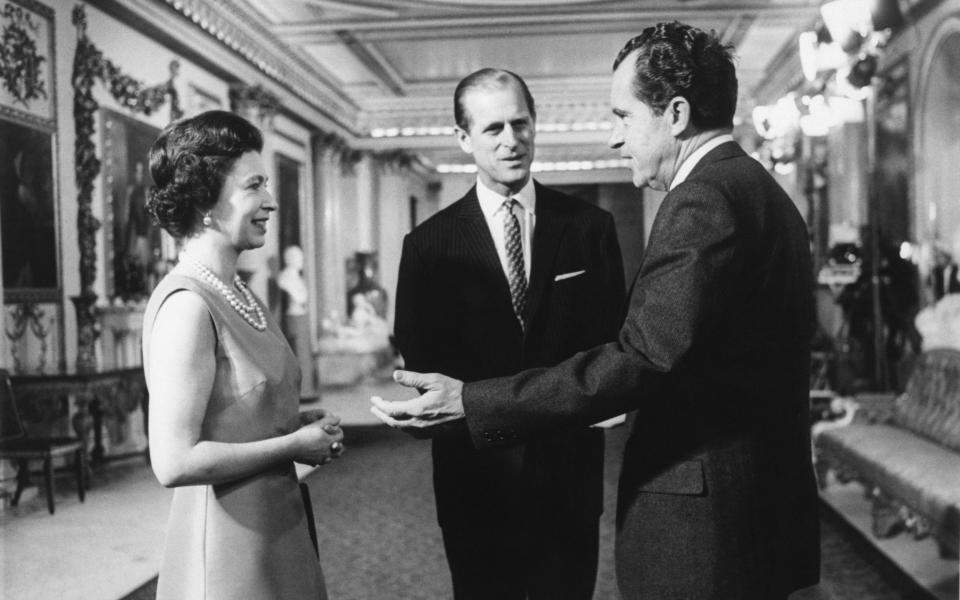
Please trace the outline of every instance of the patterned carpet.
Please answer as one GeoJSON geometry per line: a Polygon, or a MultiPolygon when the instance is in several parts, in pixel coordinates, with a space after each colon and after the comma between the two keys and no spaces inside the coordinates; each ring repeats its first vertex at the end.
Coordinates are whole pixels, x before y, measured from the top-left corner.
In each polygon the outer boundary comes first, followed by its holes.
{"type": "MultiPolygon", "coordinates": [[[[347,428],[348,451],[342,459],[312,475],[309,480],[316,519],[323,566],[331,600],[364,600],[386,598],[417,600],[443,600],[451,597],[451,589],[433,503],[429,443],[381,426],[367,426],[347,428]]],[[[797,594],[790,600],[926,600],[930,597],[892,566],[829,509],[825,508],[822,520],[823,548],[823,580],[820,585],[797,594]]],[[[617,600],[612,561],[615,485],[626,429],[621,427],[607,433],[606,508],[601,527],[601,558],[595,600],[617,600]]],[[[144,600],[155,598],[155,579],[123,599],[144,600]]]]}

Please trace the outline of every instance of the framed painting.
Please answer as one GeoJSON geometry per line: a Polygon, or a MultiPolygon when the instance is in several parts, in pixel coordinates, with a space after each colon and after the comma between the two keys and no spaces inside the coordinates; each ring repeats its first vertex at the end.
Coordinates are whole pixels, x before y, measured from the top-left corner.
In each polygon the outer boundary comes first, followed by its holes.
{"type": "Polygon", "coordinates": [[[165,272],[168,263],[162,231],[152,223],[146,208],[147,193],[152,183],[148,166],[149,149],[159,134],[158,129],[128,116],[102,108],[104,200],[104,228],[106,259],[106,291],[108,297],[126,302],[136,302],[145,299],[165,272]]]}
{"type": "Polygon", "coordinates": [[[4,294],[4,303],[59,301],[61,286],[58,251],[57,195],[54,162],[56,144],[54,22],[54,10],[35,0],[0,0],[0,35],[3,39],[4,52],[0,56],[0,216],[4,294]]]}
{"type": "Polygon", "coordinates": [[[54,133],[23,123],[0,118],[0,222],[2,241],[2,252],[4,299],[5,303],[48,301],[59,300],[61,288],[58,255],[58,233],[53,161],[54,133]]]}

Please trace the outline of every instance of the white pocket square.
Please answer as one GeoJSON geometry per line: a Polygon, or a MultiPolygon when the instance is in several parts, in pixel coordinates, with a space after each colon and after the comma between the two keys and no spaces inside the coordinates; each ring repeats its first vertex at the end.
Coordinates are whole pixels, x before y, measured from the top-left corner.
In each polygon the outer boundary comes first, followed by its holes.
{"type": "Polygon", "coordinates": [[[580,270],[556,275],[554,279],[555,282],[560,281],[571,278],[581,275],[587,271],[584,270],[580,270]]]}

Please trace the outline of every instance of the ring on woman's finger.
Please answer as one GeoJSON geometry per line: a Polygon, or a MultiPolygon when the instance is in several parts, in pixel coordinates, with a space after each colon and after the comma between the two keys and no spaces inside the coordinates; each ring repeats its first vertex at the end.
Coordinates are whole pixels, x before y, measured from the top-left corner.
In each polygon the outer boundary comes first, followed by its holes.
{"type": "Polygon", "coordinates": [[[330,446],[330,451],[335,454],[338,454],[343,451],[344,445],[338,441],[334,441],[330,446]]]}

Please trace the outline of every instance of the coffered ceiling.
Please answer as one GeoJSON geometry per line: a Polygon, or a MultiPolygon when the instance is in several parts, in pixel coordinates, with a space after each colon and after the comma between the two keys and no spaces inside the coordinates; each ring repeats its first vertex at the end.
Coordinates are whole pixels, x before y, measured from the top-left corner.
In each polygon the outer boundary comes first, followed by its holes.
{"type": "Polygon", "coordinates": [[[538,104],[538,158],[542,160],[586,160],[611,158],[604,145],[609,125],[608,89],[612,60],[625,42],[650,24],[675,19],[714,31],[736,48],[743,114],[761,83],[782,76],[785,58],[795,54],[797,33],[810,28],[818,16],[818,0],[345,0],[213,0],[202,3],[189,0],[163,0],[169,6],[198,22],[199,12],[241,28],[275,59],[275,77],[299,83],[300,95],[342,126],[354,147],[385,150],[400,148],[415,150],[429,164],[465,162],[452,137],[452,92],[460,78],[478,68],[494,65],[515,71],[526,79],[538,104]]]}

